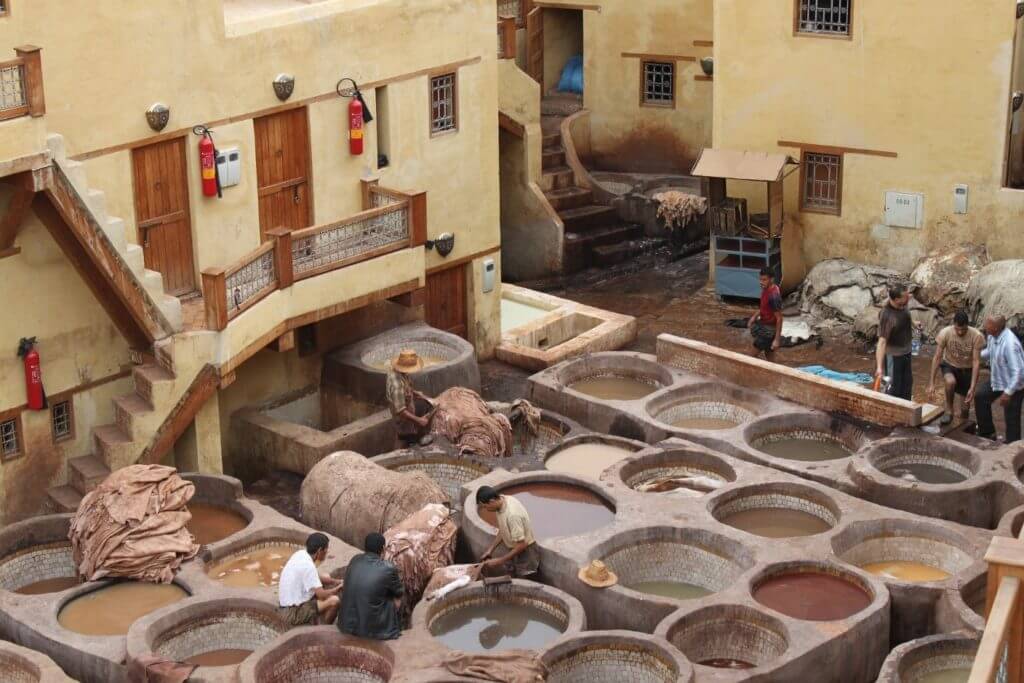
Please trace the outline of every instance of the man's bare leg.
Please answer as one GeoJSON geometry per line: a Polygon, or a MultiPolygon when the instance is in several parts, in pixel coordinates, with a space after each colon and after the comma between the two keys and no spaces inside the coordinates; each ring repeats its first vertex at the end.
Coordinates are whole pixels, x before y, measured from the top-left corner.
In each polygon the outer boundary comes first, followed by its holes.
{"type": "Polygon", "coordinates": [[[340,604],[340,599],[337,595],[333,595],[323,600],[317,600],[317,606],[320,624],[330,624],[334,623],[340,604]]]}

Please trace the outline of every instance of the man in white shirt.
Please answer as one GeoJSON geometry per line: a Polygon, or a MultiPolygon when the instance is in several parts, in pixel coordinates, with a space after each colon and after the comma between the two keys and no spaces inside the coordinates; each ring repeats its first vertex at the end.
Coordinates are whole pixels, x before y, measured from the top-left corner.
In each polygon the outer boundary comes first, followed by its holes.
{"type": "Polygon", "coordinates": [[[1006,427],[1005,443],[1013,443],[1021,438],[1022,405],[1024,401],[1024,350],[1013,331],[1008,328],[1006,319],[1002,316],[991,316],[985,320],[985,331],[989,335],[987,346],[981,353],[982,358],[990,363],[991,379],[983,385],[976,397],[977,430],[978,436],[994,439],[997,433],[992,418],[993,402],[1003,408],[1006,427]]]}
{"type": "Polygon", "coordinates": [[[318,572],[317,565],[326,558],[329,539],[323,533],[313,533],[306,539],[306,548],[296,551],[284,566],[279,581],[279,610],[292,626],[313,625],[331,623],[335,618],[340,602],[338,594],[342,587],[342,582],[318,572]]]}

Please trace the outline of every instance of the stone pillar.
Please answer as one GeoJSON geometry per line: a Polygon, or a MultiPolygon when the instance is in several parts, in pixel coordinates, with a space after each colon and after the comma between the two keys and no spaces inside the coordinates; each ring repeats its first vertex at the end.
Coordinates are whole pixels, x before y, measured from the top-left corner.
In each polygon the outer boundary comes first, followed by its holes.
{"type": "Polygon", "coordinates": [[[180,472],[198,472],[206,474],[223,474],[219,401],[219,393],[214,393],[203,405],[197,413],[194,419],[175,445],[175,465],[180,472]]]}
{"type": "Polygon", "coordinates": [[[467,269],[467,296],[468,334],[469,340],[474,346],[480,361],[494,357],[496,347],[501,341],[501,267],[500,252],[495,252],[472,261],[467,269]],[[490,293],[483,293],[485,263],[493,259],[494,265],[494,286],[490,293]]]}

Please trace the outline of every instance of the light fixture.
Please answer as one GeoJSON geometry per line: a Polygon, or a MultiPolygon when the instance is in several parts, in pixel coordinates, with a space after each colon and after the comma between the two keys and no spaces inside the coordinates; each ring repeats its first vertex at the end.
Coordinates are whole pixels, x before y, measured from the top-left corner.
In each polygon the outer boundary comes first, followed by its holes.
{"type": "Polygon", "coordinates": [[[359,101],[362,106],[363,116],[363,122],[366,123],[373,121],[373,117],[368,106],[361,93],[356,82],[352,78],[345,77],[338,81],[336,85],[336,91],[340,97],[354,97],[359,101]],[[347,81],[351,83],[351,87],[342,87],[342,84],[347,81]]]}
{"type": "Polygon", "coordinates": [[[435,240],[425,240],[425,249],[435,249],[440,256],[446,257],[454,250],[455,234],[446,232],[441,234],[435,240]]]}
{"type": "Polygon", "coordinates": [[[294,90],[295,80],[291,74],[281,73],[276,76],[272,82],[273,89],[279,100],[286,101],[292,94],[294,90]]]}
{"type": "Polygon", "coordinates": [[[714,69],[714,61],[713,57],[705,57],[700,60],[700,64],[706,76],[713,77],[714,69]]]}
{"type": "Polygon", "coordinates": [[[153,104],[146,110],[145,114],[147,122],[151,129],[157,132],[162,131],[167,125],[169,121],[170,111],[168,107],[158,102],[153,104]]]}
{"type": "Polygon", "coordinates": [[[1024,92],[1020,91],[1015,91],[1012,96],[1012,106],[1013,112],[1017,112],[1021,107],[1024,102],[1024,92]]]}
{"type": "Polygon", "coordinates": [[[1016,15],[1017,19],[1021,19],[1024,15],[1024,0],[1018,0],[1016,7],[1016,15]]]}

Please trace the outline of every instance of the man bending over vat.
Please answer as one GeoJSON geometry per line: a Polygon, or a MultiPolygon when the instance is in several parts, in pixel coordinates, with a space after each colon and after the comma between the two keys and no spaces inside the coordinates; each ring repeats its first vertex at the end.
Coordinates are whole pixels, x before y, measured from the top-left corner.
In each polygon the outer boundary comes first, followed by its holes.
{"type": "Polygon", "coordinates": [[[401,448],[417,444],[425,446],[432,442],[433,437],[429,435],[430,420],[431,414],[419,415],[416,406],[416,399],[432,403],[428,397],[413,388],[410,376],[422,370],[424,366],[423,361],[414,350],[403,350],[392,362],[386,379],[386,396],[401,448]]]}
{"type": "Polygon", "coordinates": [[[345,590],[343,594],[337,625],[340,631],[357,637],[381,640],[397,639],[401,633],[399,610],[404,590],[396,565],[381,558],[386,542],[385,537],[379,533],[371,533],[366,536],[364,543],[365,552],[351,560],[344,579],[345,590]]]}
{"type": "Polygon", "coordinates": [[[539,568],[540,560],[539,550],[536,544],[529,514],[523,505],[513,496],[500,494],[491,487],[482,485],[476,493],[477,506],[496,514],[498,532],[490,547],[480,558],[483,573],[490,576],[503,575],[510,575],[517,578],[529,578],[536,574],[539,568]]]}
{"type": "Polygon", "coordinates": [[[318,532],[310,535],[306,541],[306,547],[295,552],[282,569],[279,584],[279,609],[288,622],[293,626],[313,625],[333,622],[339,605],[338,593],[342,587],[342,582],[318,572],[317,566],[326,558],[329,541],[328,536],[318,532]]]}

